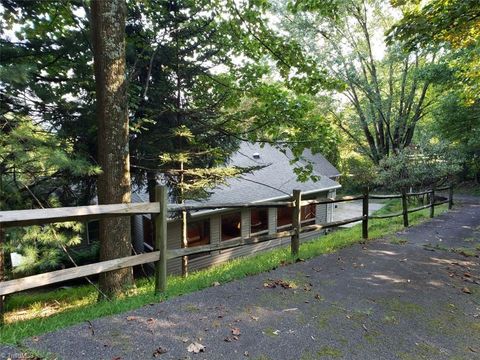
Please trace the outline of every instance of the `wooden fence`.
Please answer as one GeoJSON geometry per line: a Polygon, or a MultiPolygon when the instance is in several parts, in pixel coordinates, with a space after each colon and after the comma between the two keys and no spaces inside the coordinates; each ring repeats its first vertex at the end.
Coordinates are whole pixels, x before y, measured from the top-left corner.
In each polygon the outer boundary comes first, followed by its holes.
{"type": "Polygon", "coordinates": [[[293,257],[298,257],[300,233],[321,230],[355,222],[362,221],[362,237],[368,240],[368,219],[382,219],[399,216],[403,216],[404,227],[408,227],[408,214],[423,209],[430,208],[430,216],[434,217],[434,207],[448,202],[450,210],[453,204],[453,187],[449,186],[415,193],[408,193],[404,191],[400,194],[394,195],[374,195],[367,192],[360,196],[348,196],[335,199],[309,200],[302,200],[302,193],[298,190],[294,190],[291,201],[277,202],[197,205],[187,205],[167,204],[167,191],[165,187],[157,187],[156,192],[156,202],[150,203],[119,204],[30,210],[8,211],[0,212],[0,234],[3,228],[68,221],[82,221],[109,217],[126,216],[149,213],[153,215],[155,227],[154,251],[147,253],[106,261],[0,282],[0,297],[29,289],[35,288],[133,266],[149,263],[155,263],[155,293],[160,293],[165,291],[167,284],[167,260],[200,253],[228,249],[246,245],[255,244],[274,239],[291,236],[291,252],[293,257]],[[167,220],[169,212],[188,210],[201,210],[225,208],[269,208],[272,207],[293,207],[292,229],[271,234],[231,240],[216,244],[203,245],[190,248],[167,249],[167,220]],[[301,207],[310,204],[333,204],[356,200],[363,200],[362,215],[345,220],[305,226],[301,226],[301,207]],[[395,199],[402,199],[402,212],[382,215],[369,215],[369,199],[395,199]],[[407,198],[411,196],[420,196],[429,194],[430,202],[426,205],[409,209],[407,198]],[[435,202],[435,191],[449,190],[448,200],[435,202]]]}

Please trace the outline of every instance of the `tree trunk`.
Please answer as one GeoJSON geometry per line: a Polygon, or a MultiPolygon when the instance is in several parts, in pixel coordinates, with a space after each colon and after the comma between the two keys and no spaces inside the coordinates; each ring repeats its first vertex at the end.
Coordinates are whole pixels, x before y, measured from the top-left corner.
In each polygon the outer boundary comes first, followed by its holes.
{"type": "MultiPolygon", "coordinates": [[[[126,84],[125,34],[126,0],[93,0],[91,4],[92,26],[96,88],[98,136],[98,159],[102,172],[98,179],[98,196],[99,204],[125,203],[131,202],[129,158],[129,139],[126,84]]],[[[101,220],[99,233],[100,239],[100,260],[102,261],[131,255],[130,219],[126,217],[120,217],[101,220]]],[[[122,293],[124,289],[133,284],[133,275],[131,267],[100,275],[99,288],[109,297],[114,297],[122,293]]]]}

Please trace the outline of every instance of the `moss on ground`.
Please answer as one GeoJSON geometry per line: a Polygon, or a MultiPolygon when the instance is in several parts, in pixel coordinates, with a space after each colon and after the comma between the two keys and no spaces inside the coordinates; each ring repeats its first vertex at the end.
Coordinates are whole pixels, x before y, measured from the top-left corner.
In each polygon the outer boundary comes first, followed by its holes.
{"type": "Polygon", "coordinates": [[[385,316],[393,317],[410,316],[414,315],[423,314],[425,311],[424,307],[420,305],[413,302],[400,300],[395,298],[390,299],[382,299],[377,302],[384,306],[385,310],[385,316]]]}
{"type": "Polygon", "coordinates": [[[439,348],[431,344],[425,343],[420,343],[410,352],[402,352],[398,354],[399,358],[402,360],[429,360],[438,358],[441,352],[439,348]]]}
{"type": "Polygon", "coordinates": [[[317,355],[321,358],[327,357],[332,358],[339,358],[343,356],[343,354],[341,350],[335,347],[326,345],[324,346],[323,346],[317,351],[317,355]]]}
{"type": "Polygon", "coordinates": [[[266,328],[261,332],[265,335],[271,337],[277,337],[279,334],[280,333],[276,330],[270,327],[266,328]]]}

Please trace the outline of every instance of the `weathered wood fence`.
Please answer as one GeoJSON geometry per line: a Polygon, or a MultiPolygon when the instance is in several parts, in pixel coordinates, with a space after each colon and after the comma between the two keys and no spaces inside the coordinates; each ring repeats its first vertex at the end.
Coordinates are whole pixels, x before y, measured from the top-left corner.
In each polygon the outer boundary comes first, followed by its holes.
{"type": "Polygon", "coordinates": [[[189,255],[212,251],[228,249],[251,244],[255,244],[279,238],[291,237],[291,252],[293,257],[298,257],[300,233],[323,230],[355,222],[362,221],[362,237],[368,240],[368,219],[382,219],[403,216],[404,227],[408,227],[408,214],[430,207],[430,216],[434,217],[434,207],[448,202],[450,210],[453,205],[453,187],[449,186],[415,193],[403,191],[400,195],[374,195],[367,192],[359,196],[349,196],[333,199],[311,200],[303,200],[300,190],[294,190],[291,201],[276,202],[194,205],[168,204],[166,187],[157,187],[156,192],[155,203],[140,203],[103,205],[0,212],[0,233],[3,228],[69,221],[82,221],[109,217],[128,216],[147,213],[153,215],[155,224],[154,251],[147,253],[86,265],[0,282],[0,297],[26,290],[133,266],[149,263],[155,263],[155,293],[165,292],[167,284],[167,261],[173,259],[189,255]],[[293,208],[292,229],[271,234],[230,240],[221,243],[198,246],[190,248],[167,249],[167,220],[169,212],[191,210],[255,208],[270,208],[289,207],[293,208]],[[363,200],[362,215],[345,220],[305,226],[301,226],[301,207],[310,204],[332,204],[357,200],[363,200]],[[395,199],[402,199],[402,212],[381,215],[369,215],[369,199],[395,199]],[[407,198],[411,196],[420,196],[429,194],[430,202],[426,205],[409,209],[407,198]],[[449,190],[449,196],[447,200],[435,202],[435,191],[449,190]]]}

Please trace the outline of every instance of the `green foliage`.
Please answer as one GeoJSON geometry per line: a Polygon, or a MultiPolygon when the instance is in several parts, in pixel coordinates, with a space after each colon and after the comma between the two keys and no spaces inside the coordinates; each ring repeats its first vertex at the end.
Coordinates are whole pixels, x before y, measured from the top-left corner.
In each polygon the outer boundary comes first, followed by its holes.
{"type": "MultiPolygon", "coordinates": [[[[242,99],[238,111],[228,116],[232,124],[236,124],[236,131],[240,132],[245,129],[245,139],[252,141],[259,141],[275,144],[284,152],[288,147],[293,153],[292,165],[298,161],[305,149],[309,149],[314,153],[321,153],[335,163],[338,158],[338,132],[328,118],[324,116],[321,109],[317,104],[315,97],[307,94],[297,94],[281,85],[281,83],[276,82],[259,85],[249,96],[242,99]]],[[[311,166],[294,169],[301,181],[311,177],[311,166]]]]}
{"type": "Polygon", "coordinates": [[[425,189],[440,185],[452,179],[452,175],[456,173],[460,170],[462,160],[457,152],[452,151],[445,143],[439,142],[437,143],[425,143],[422,147],[406,149],[381,161],[377,170],[377,176],[375,180],[376,185],[391,190],[398,190],[411,188],[420,189],[425,189]]]}
{"type": "Polygon", "coordinates": [[[67,222],[45,226],[32,226],[20,229],[17,228],[7,233],[7,245],[6,249],[9,253],[14,251],[24,256],[19,266],[13,269],[13,274],[23,276],[50,271],[57,269],[64,263],[71,266],[70,261],[66,262],[65,255],[62,246],[72,246],[80,244],[82,235],[84,234],[84,228],[81,223],[73,222],[67,222]]]}
{"type": "Polygon", "coordinates": [[[313,141],[303,134],[311,134],[312,127],[325,128],[324,124],[314,124],[311,118],[301,119],[307,110],[300,109],[308,102],[296,93],[314,92],[325,87],[337,86],[325,73],[319,72],[312,59],[308,58],[295,41],[279,35],[270,27],[267,15],[271,5],[264,1],[255,1],[239,6],[236,2],[177,1],[173,4],[164,1],[132,6],[128,61],[135,66],[130,91],[134,104],[131,122],[136,134],[132,140],[131,147],[134,180],[139,187],[148,184],[149,192],[153,190],[155,173],[163,173],[173,189],[173,194],[178,198],[189,198],[207,195],[208,188],[221,182],[220,173],[224,170],[224,178],[239,173],[239,169],[221,169],[240,140],[260,141],[288,144],[298,152],[312,144],[319,144],[325,149],[332,149],[330,138],[320,132],[313,141]],[[146,26],[142,16],[153,25],[146,26]],[[208,172],[212,174],[210,182],[208,172]]]}
{"type": "Polygon", "coordinates": [[[369,157],[376,165],[382,159],[408,146],[412,143],[417,126],[428,110],[426,98],[431,83],[444,74],[444,70],[437,63],[434,53],[426,50],[406,53],[397,42],[387,46],[381,36],[394,22],[393,10],[386,1],[362,1],[350,0],[336,3],[333,14],[323,12],[321,3],[308,1],[296,3],[293,17],[284,22],[284,27],[291,32],[293,38],[302,43],[303,49],[312,55],[320,68],[332,75],[335,80],[343,85],[327,94],[335,100],[327,102],[322,99],[323,93],[318,98],[325,112],[331,115],[331,119],[348,137],[355,145],[358,152],[369,157]]]}
{"type": "MultiPolygon", "coordinates": [[[[51,207],[58,206],[62,200],[67,203],[69,196],[74,196],[75,190],[71,187],[70,178],[93,175],[99,171],[97,167],[93,166],[73,153],[73,148],[69,142],[62,140],[35,123],[28,117],[15,116],[10,113],[5,113],[0,120],[3,130],[0,135],[0,210],[10,210],[28,208],[51,207]]],[[[16,251],[24,256],[24,262],[13,272],[24,274],[46,271],[57,268],[61,262],[63,251],[61,246],[70,246],[78,244],[84,227],[78,223],[63,223],[59,224],[8,229],[6,235],[6,244],[4,248],[7,252],[16,251]]]]}
{"type": "Polygon", "coordinates": [[[403,18],[390,29],[388,36],[390,40],[399,39],[404,42],[405,46],[410,49],[440,45],[444,46],[447,54],[447,62],[450,69],[455,73],[456,85],[462,89],[462,96],[467,105],[471,105],[478,101],[480,73],[479,65],[480,61],[480,3],[475,0],[456,0],[452,1],[438,0],[431,0],[426,2],[407,1],[405,5],[401,3],[404,14],[403,18]]]}
{"type": "Polygon", "coordinates": [[[462,97],[462,94],[455,90],[451,90],[443,94],[443,101],[437,105],[433,112],[434,122],[432,126],[442,137],[451,143],[451,147],[461,154],[464,161],[463,165],[464,169],[462,175],[466,179],[474,179],[480,183],[480,99],[476,102],[470,105],[466,104],[462,97]]]}
{"type": "Polygon", "coordinates": [[[446,42],[458,47],[465,47],[477,42],[480,35],[479,25],[480,3],[475,0],[432,0],[422,3],[416,1],[409,1],[397,2],[396,6],[403,6],[404,16],[389,32],[390,39],[397,38],[406,42],[407,46],[414,47],[419,45],[428,46],[433,42],[446,42]]]}
{"type": "Polygon", "coordinates": [[[365,187],[374,185],[374,181],[376,176],[376,167],[368,158],[355,154],[351,154],[342,161],[341,171],[343,175],[342,178],[342,193],[362,193],[365,189],[365,187]]]}

